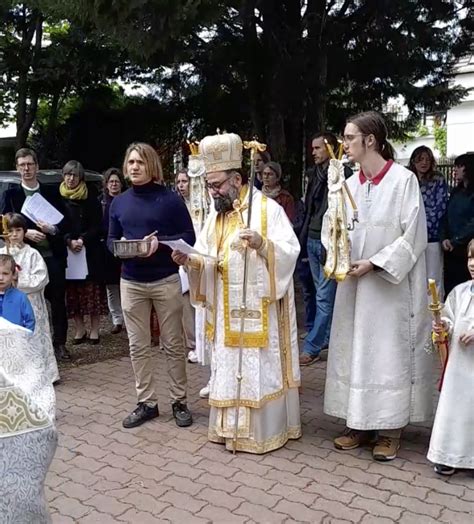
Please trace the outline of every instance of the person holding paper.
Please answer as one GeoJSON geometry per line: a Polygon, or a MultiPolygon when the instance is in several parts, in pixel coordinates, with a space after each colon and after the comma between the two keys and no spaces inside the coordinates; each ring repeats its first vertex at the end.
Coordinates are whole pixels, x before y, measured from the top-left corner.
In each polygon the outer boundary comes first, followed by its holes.
{"type": "MultiPolygon", "coordinates": [[[[171,259],[171,250],[158,242],[157,236],[153,235],[147,256],[126,259],[122,261],[121,287],[122,309],[130,346],[130,355],[135,376],[138,405],[123,421],[124,428],[136,427],[158,416],[158,400],[153,369],[153,352],[151,347],[150,316],[152,305],[157,313],[161,333],[160,337],[166,356],[170,381],[170,392],[173,415],[178,426],[183,427],[192,425],[192,417],[187,405],[187,388],[186,365],[182,324],[183,301],[178,267],[171,259]]],[[[110,210],[108,246],[112,253],[114,240],[126,239],[131,240],[142,239],[157,231],[160,239],[167,240],[183,239],[192,245],[195,240],[193,225],[185,204],[178,195],[164,186],[160,157],[149,144],[133,143],[126,151],[123,170],[130,180],[133,187],[114,198],[110,210]]]]}
{"type": "Polygon", "coordinates": [[[299,243],[292,226],[282,207],[256,189],[249,195],[249,186],[240,170],[242,166],[242,140],[235,133],[205,137],[199,144],[205,162],[207,185],[214,202],[214,209],[210,214],[195,244],[195,249],[209,257],[195,254],[187,255],[176,249],[173,253],[174,262],[185,265],[189,278],[192,303],[204,305],[206,314],[206,341],[211,354],[210,409],[208,437],[210,441],[225,444],[227,449],[233,450],[236,420],[238,427],[237,450],[260,454],[280,448],[290,439],[298,439],[301,435],[299,395],[300,375],[298,360],[298,345],[293,283],[293,274],[300,249],[299,243]],[[248,265],[247,298],[243,333],[241,322],[244,281],[245,248],[247,248],[248,265]],[[242,377],[240,397],[238,391],[239,352],[242,352],[242,377]],[[250,197],[253,200],[250,228],[246,229],[250,197]]]}
{"type": "Polygon", "coordinates": [[[32,149],[22,148],[17,151],[15,157],[16,167],[21,177],[21,185],[11,188],[6,192],[3,213],[13,212],[20,213],[27,197],[38,193],[58,211],[65,217],[56,225],[40,222],[36,223],[26,216],[27,228],[24,241],[39,251],[47,266],[49,277],[49,282],[45,289],[45,298],[50,302],[53,340],[57,360],[67,360],[71,358],[66,346],[68,323],[65,302],[65,288],[66,284],[65,275],[67,254],[64,235],[69,232],[70,225],[65,208],[56,186],[40,184],[37,179],[38,163],[36,154],[32,149]]]}
{"type": "Polygon", "coordinates": [[[60,193],[64,200],[71,223],[71,231],[65,237],[70,255],[69,260],[86,252],[81,262],[86,264],[83,275],[78,275],[75,280],[68,280],[66,296],[67,302],[67,310],[69,318],[74,318],[75,326],[75,333],[73,344],[77,345],[87,341],[91,344],[99,344],[99,336],[100,316],[108,314],[104,278],[104,258],[101,243],[102,210],[97,193],[93,187],[89,188],[84,181],[84,168],[78,161],[70,160],[63,168],[63,181],[60,187],[60,193]],[[84,320],[86,315],[90,316],[91,328],[88,338],[84,320]]]}

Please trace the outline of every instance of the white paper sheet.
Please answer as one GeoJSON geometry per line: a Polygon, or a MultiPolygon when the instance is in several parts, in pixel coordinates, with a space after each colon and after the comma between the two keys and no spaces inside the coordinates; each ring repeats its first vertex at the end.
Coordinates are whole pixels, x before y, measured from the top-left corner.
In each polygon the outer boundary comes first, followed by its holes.
{"type": "Polygon", "coordinates": [[[183,295],[187,292],[189,291],[189,280],[186,272],[183,266],[179,266],[179,275],[182,289],[182,293],[183,295]]]}
{"type": "Polygon", "coordinates": [[[201,253],[197,250],[191,246],[185,241],[182,238],[177,240],[169,240],[167,241],[163,240],[159,240],[160,243],[169,247],[174,250],[178,250],[184,254],[190,255],[191,254],[197,254],[209,258],[215,258],[208,255],[201,253]]]}
{"type": "Polygon", "coordinates": [[[36,193],[26,198],[21,210],[21,213],[26,216],[31,220],[36,223],[40,221],[53,225],[56,225],[63,220],[64,216],[39,193],[36,193]]]}
{"type": "Polygon", "coordinates": [[[86,249],[84,246],[80,252],[74,252],[67,247],[68,254],[67,261],[66,276],[66,280],[85,280],[88,274],[88,269],[86,257],[86,249]]]}

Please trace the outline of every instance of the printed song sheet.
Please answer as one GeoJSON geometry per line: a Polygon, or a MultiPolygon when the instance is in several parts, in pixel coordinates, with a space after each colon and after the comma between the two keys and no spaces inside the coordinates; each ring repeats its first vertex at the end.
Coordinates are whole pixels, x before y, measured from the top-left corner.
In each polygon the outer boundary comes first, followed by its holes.
{"type": "Polygon", "coordinates": [[[160,243],[169,247],[174,250],[178,250],[184,254],[188,255],[193,254],[197,254],[209,258],[215,258],[208,255],[203,254],[191,246],[185,241],[182,238],[177,240],[169,240],[167,241],[163,240],[159,240],[160,243]]]}
{"type": "Polygon", "coordinates": [[[22,213],[35,223],[42,222],[53,225],[57,225],[65,217],[53,206],[39,193],[35,193],[35,194],[26,198],[21,210],[22,213]]]}

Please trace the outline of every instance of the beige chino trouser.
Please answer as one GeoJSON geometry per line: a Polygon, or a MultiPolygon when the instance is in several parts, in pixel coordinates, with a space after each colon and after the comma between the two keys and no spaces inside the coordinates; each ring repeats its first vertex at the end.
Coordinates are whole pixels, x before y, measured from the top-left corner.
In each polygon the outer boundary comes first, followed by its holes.
{"type": "Polygon", "coordinates": [[[161,280],[152,282],[138,282],[121,279],[120,286],[122,309],[129,340],[130,356],[135,377],[138,403],[156,404],[158,400],[155,385],[153,356],[154,351],[151,346],[150,318],[152,306],[154,307],[159,321],[160,329],[160,338],[165,352],[170,383],[170,396],[172,402],[177,401],[185,402],[187,381],[186,374],[186,364],[182,324],[183,302],[180,280],[178,274],[174,274],[161,280]]]}
{"type": "Polygon", "coordinates": [[[190,301],[190,296],[188,292],[183,295],[183,315],[182,319],[184,332],[185,342],[185,346],[188,351],[195,350],[196,345],[195,340],[195,309],[192,305],[190,301]]]}

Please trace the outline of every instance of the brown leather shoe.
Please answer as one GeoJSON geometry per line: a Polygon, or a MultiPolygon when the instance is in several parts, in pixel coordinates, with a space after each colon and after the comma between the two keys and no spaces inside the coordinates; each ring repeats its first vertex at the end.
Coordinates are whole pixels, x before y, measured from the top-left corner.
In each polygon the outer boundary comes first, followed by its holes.
{"type": "Polygon", "coordinates": [[[123,328],[122,324],[117,324],[116,326],[115,324],[111,330],[111,334],[117,334],[121,332],[123,328]]]}
{"type": "Polygon", "coordinates": [[[343,450],[350,450],[358,448],[358,447],[372,443],[374,440],[374,431],[363,431],[355,430],[347,428],[344,434],[334,439],[334,445],[336,449],[343,450]]]}
{"type": "Polygon", "coordinates": [[[300,366],[308,366],[312,364],[321,360],[320,355],[312,356],[306,353],[301,353],[303,354],[300,354],[299,362],[300,366]]]}
{"type": "Polygon", "coordinates": [[[400,439],[384,436],[379,436],[375,445],[373,449],[373,458],[378,461],[389,461],[395,459],[400,446],[400,439]]]}

